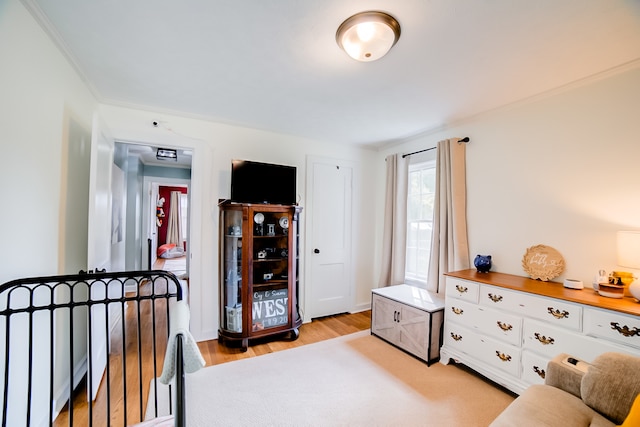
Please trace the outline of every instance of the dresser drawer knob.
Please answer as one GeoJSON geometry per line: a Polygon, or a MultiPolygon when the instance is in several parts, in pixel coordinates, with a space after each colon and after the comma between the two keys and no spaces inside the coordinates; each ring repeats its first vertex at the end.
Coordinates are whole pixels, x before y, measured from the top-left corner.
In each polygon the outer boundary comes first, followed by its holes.
{"type": "Polygon", "coordinates": [[[544,369],[541,369],[537,366],[533,366],[533,370],[540,378],[545,379],[546,375],[546,373],[544,369]]]}
{"type": "Polygon", "coordinates": [[[501,360],[505,362],[510,362],[512,358],[510,355],[505,354],[498,351],[496,351],[496,356],[501,360]]]}
{"type": "Polygon", "coordinates": [[[536,332],[535,334],[534,332],[534,336],[541,344],[546,345],[553,345],[555,342],[554,338],[550,337],[547,338],[547,337],[536,332]]]}
{"type": "Polygon", "coordinates": [[[611,322],[611,328],[626,337],[632,337],[637,335],[640,336],[640,329],[633,327],[635,328],[630,328],[626,325],[622,326],[622,327],[616,322],[611,322]]]}
{"type": "Polygon", "coordinates": [[[488,295],[489,299],[495,303],[502,301],[503,297],[500,295],[493,295],[492,293],[488,293],[488,295]]]}
{"type": "Polygon", "coordinates": [[[452,306],[451,309],[454,314],[458,315],[462,315],[464,311],[463,309],[455,307],[452,306]]]}
{"type": "Polygon", "coordinates": [[[466,293],[468,290],[468,288],[464,286],[460,285],[456,285],[456,288],[459,293],[466,293]]]}
{"type": "Polygon", "coordinates": [[[500,329],[506,332],[509,331],[513,330],[513,326],[507,323],[504,323],[500,321],[497,321],[497,324],[500,329]]]}
{"type": "Polygon", "coordinates": [[[456,341],[460,341],[462,340],[462,336],[454,333],[452,331],[451,333],[451,337],[456,341]]]}
{"type": "Polygon", "coordinates": [[[569,316],[569,312],[565,310],[561,311],[559,309],[555,309],[552,307],[548,307],[547,309],[549,314],[558,319],[568,318],[569,316]]]}

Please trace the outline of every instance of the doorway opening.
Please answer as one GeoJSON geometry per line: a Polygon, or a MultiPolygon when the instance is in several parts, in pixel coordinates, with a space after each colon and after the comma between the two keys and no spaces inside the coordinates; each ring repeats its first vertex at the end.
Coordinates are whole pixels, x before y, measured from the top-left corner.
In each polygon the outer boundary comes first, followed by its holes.
{"type": "Polygon", "coordinates": [[[188,279],[187,259],[189,220],[189,202],[190,194],[188,185],[175,183],[171,184],[152,182],[151,201],[155,200],[155,230],[153,230],[154,225],[150,224],[149,236],[152,240],[150,253],[155,260],[149,263],[149,269],[159,269],[172,272],[180,279],[188,279]]]}
{"type": "Polygon", "coordinates": [[[187,279],[189,274],[190,216],[190,195],[192,153],[190,149],[167,147],[135,142],[115,141],[115,163],[124,170],[126,194],[125,223],[125,246],[123,263],[126,271],[160,269],[170,268],[180,278],[187,279]],[[158,149],[171,148],[177,151],[177,157],[170,160],[164,160],[157,155],[158,149]],[[159,259],[165,262],[156,263],[159,259]]]}

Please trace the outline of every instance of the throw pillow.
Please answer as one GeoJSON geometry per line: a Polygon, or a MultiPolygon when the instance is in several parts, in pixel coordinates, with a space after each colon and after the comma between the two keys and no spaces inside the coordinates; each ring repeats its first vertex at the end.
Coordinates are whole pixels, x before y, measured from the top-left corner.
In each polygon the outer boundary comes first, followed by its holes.
{"type": "Polygon", "coordinates": [[[176,245],[174,244],[164,244],[160,246],[159,246],[157,250],[157,256],[160,257],[166,257],[166,253],[167,253],[176,247],[176,245]]]}
{"type": "Polygon", "coordinates": [[[620,353],[607,352],[602,354],[595,359],[584,376],[581,383],[581,398],[587,405],[611,420],[617,424],[623,423],[636,397],[640,392],[640,358],[620,353]]]}
{"type": "Polygon", "coordinates": [[[640,426],[640,393],[636,397],[629,413],[620,427],[635,427],[640,426]]]}

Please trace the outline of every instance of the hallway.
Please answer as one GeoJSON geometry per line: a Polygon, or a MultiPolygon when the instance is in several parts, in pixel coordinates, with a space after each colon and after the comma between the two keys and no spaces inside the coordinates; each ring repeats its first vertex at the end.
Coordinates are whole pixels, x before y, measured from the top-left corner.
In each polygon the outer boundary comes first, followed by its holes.
{"type": "Polygon", "coordinates": [[[169,271],[173,273],[180,279],[187,279],[186,262],[186,255],[180,257],[167,259],[159,258],[156,261],[153,268],[155,270],[162,270],[169,271]]]}

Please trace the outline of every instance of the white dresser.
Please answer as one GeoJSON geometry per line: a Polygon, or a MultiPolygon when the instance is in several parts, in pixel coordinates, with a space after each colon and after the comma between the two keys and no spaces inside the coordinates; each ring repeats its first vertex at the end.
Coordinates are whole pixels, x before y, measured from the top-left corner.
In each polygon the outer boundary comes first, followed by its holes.
{"type": "Polygon", "coordinates": [[[403,284],[372,290],[372,310],[371,333],[423,360],[429,364],[438,360],[440,347],[442,343],[442,334],[444,299],[438,295],[416,287],[403,284]]]}
{"type": "Polygon", "coordinates": [[[479,274],[475,269],[447,273],[444,334],[444,344],[441,350],[441,363],[446,364],[452,359],[468,366],[492,380],[517,393],[521,392],[530,385],[544,382],[546,363],[559,353],[567,353],[589,362],[602,352],[615,351],[640,356],[640,304],[631,298],[615,299],[599,296],[593,289],[575,290],[564,288],[561,283],[537,281],[524,277],[492,272],[479,274]]]}

